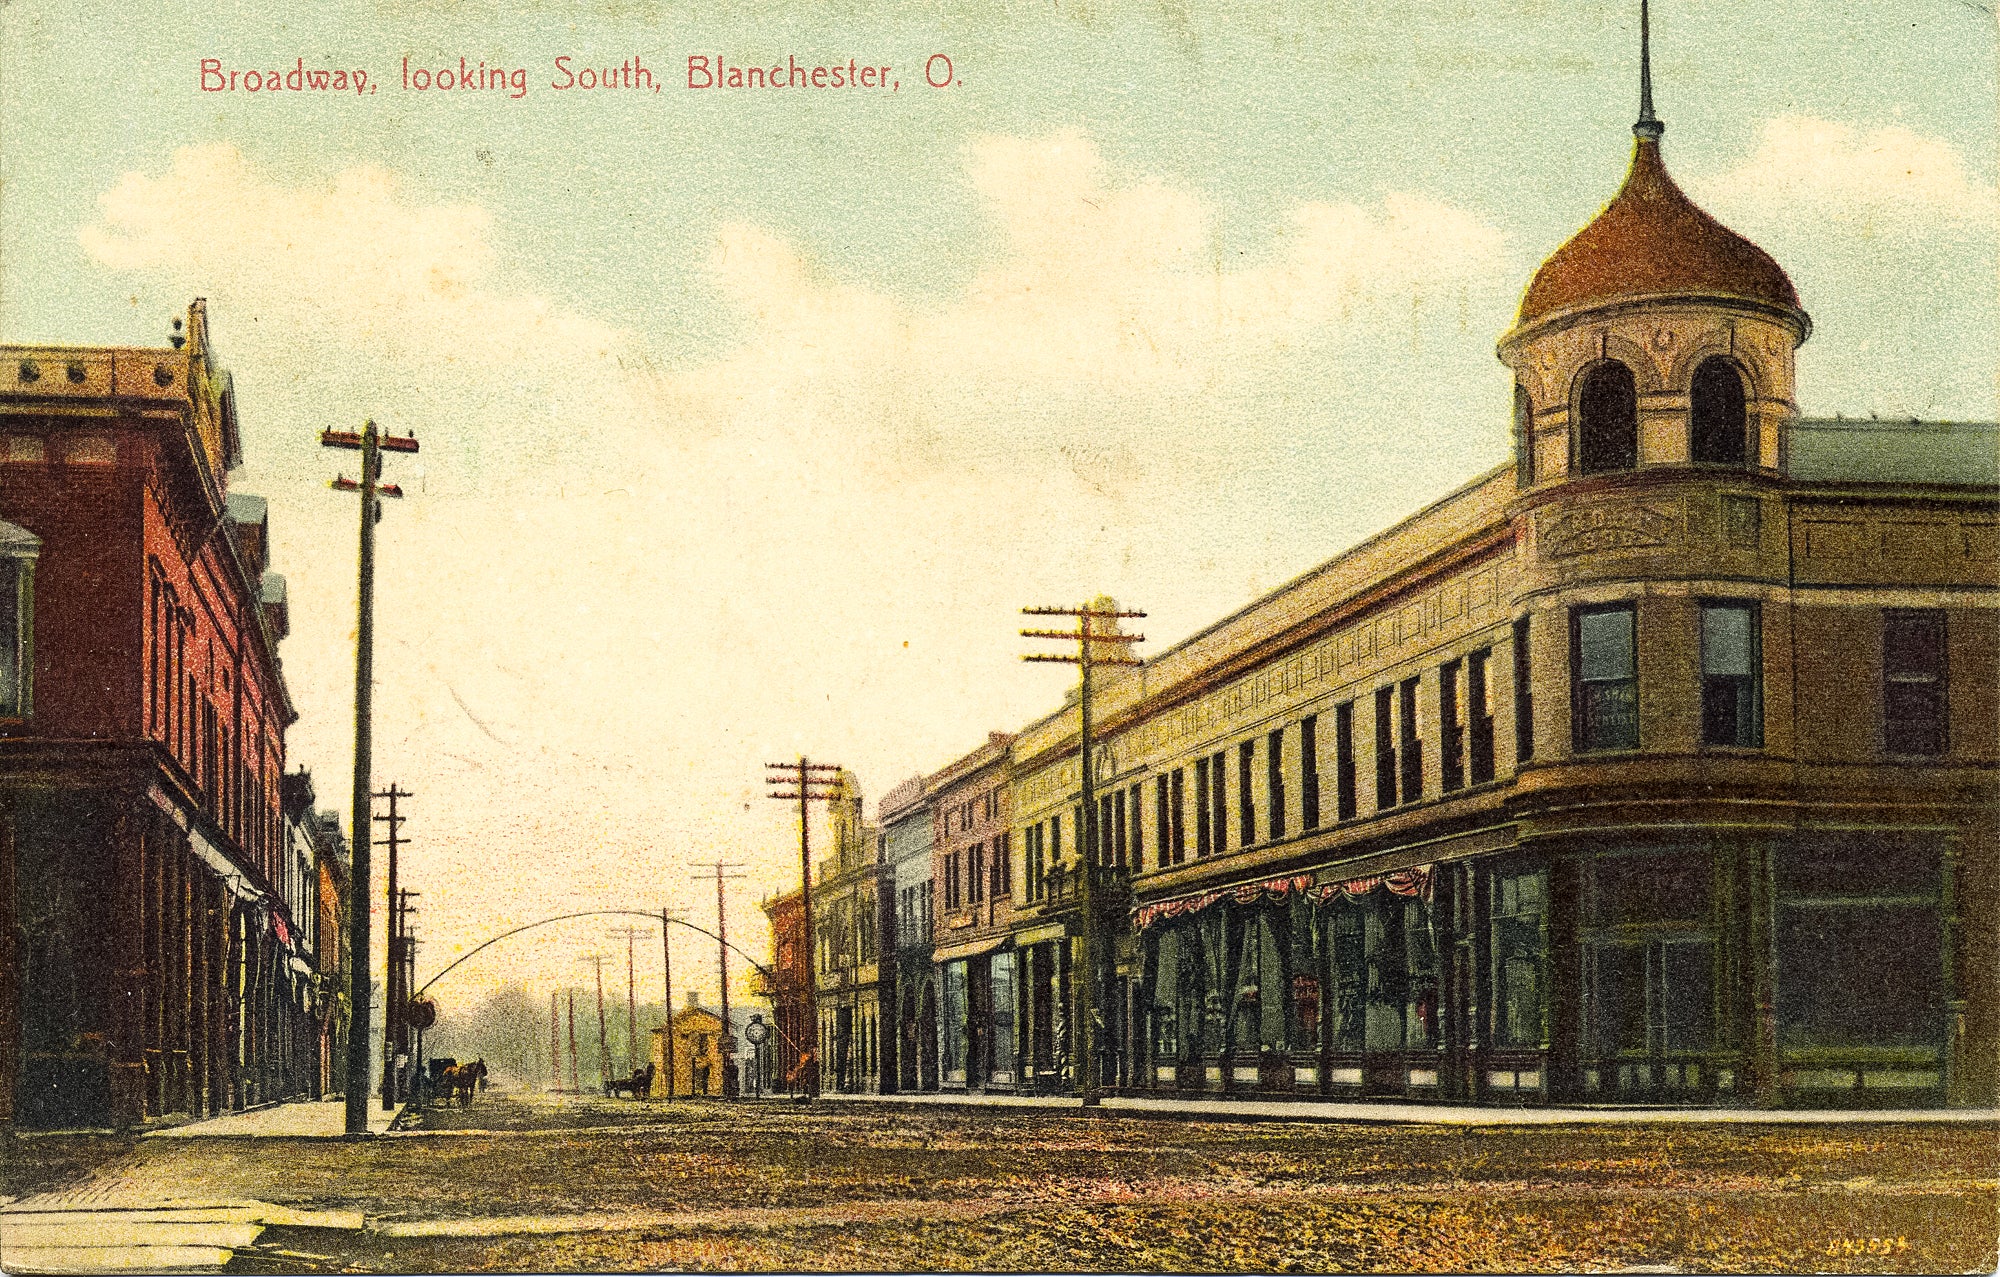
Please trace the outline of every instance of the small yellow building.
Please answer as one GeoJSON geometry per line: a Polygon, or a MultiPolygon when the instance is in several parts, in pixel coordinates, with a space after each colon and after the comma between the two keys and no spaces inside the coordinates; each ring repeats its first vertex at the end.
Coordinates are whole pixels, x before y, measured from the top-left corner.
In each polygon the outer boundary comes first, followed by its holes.
{"type": "Polygon", "coordinates": [[[692,991],[688,992],[686,1005],[674,1015],[669,1025],[651,1029],[651,1059],[655,1069],[654,1096],[724,1096],[724,1059],[722,1041],[722,1021],[719,1013],[699,1005],[692,991]],[[672,1033],[673,1056],[671,1069],[667,1057],[668,1031],[672,1033]]]}

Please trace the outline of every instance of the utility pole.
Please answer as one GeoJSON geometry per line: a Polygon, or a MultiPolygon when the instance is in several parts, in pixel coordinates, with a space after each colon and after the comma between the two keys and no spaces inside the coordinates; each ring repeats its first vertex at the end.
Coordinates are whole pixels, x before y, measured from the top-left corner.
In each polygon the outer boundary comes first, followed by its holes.
{"type": "Polygon", "coordinates": [[[597,1014],[599,1030],[599,1058],[602,1089],[608,1092],[610,1072],[602,978],[602,964],[605,954],[595,953],[584,956],[585,960],[593,963],[595,971],[597,1014]]]}
{"type": "Polygon", "coordinates": [[[578,1069],[578,1057],[574,1016],[574,1002],[575,990],[567,990],[568,1050],[570,1067],[571,1093],[580,1095],[580,1079],[578,1069]]]}
{"type": "Polygon", "coordinates": [[[663,907],[660,911],[663,948],[663,974],[665,994],[665,1019],[662,1029],[664,1040],[664,1061],[666,1073],[667,1099],[676,1098],[676,1052],[674,1026],[675,1009],[671,974],[670,911],[663,907]]]}
{"type": "Polygon", "coordinates": [[[621,934],[627,939],[628,957],[628,1046],[627,1057],[628,1073],[637,1071],[637,1041],[635,954],[636,950],[636,936],[642,930],[630,926],[614,930],[614,934],[621,934]]]}
{"type": "Polygon", "coordinates": [[[551,1090],[560,1092],[562,1073],[560,1059],[559,1036],[559,993],[552,990],[550,997],[550,1029],[549,1050],[551,1090]]]}
{"type": "Polygon", "coordinates": [[[1118,610],[1110,599],[1075,607],[1023,607],[1023,615],[1075,617],[1079,627],[1074,631],[1022,630],[1020,636],[1076,642],[1076,655],[1024,654],[1023,661],[1075,664],[1080,668],[1079,710],[1080,714],[1079,754],[1080,826],[1078,833],[1082,977],[1077,983],[1076,1031],[1079,1093],[1084,1106],[1097,1106],[1101,1101],[1094,1018],[1101,959],[1096,912],[1095,881],[1102,856],[1095,807],[1092,746],[1092,670],[1094,665],[1141,665],[1125,646],[1145,641],[1143,636],[1117,633],[1118,619],[1145,617],[1143,612],[1118,610]],[[1094,645],[1111,644],[1103,653],[1093,652],[1094,645]]]}
{"type": "Polygon", "coordinates": [[[399,811],[399,799],[415,796],[393,782],[387,790],[375,793],[373,797],[387,800],[390,809],[386,815],[372,815],[373,821],[387,824],[388,836],[375,844],[388,848],[387,898],[388,903],[387,976],[385,983],[385,1024],[384,1065],[381,1094],[383,1108],[390,1111],[405,1092],[404,1080],[395,1065],[396,1055],[407,1046],[406,1006],[411,986],[405,981],[406,945],[399,882],[399,849],[406,840],[400,836],[400,826],[407,819],[399,811]]]}
{"type": "Polygon", "coordinates": [[[402,497],[399,486],[380,483],[380,451],[416,453],[419,449],[415,437],[382,437],[371,419],[360,433],[322,430],[321,446],[361,451],[361,476],[358,481],[339,476],[329,485],[338,490],[360,493],[354,770],[350,812],[352,869],[349,895],[351,964],[349,972],[350,1014],[344,1120],[345,1135],[356,1138],[368,1135],[368,1077],[370,1065],[370,850],[373,836],[371,815],[374,528],[380,516],[379,496],[402,497]]]}
{"type": "MultiPolygon", "coordinates": [[[[722,1027],[721,1046],[724,1098],[735,1098],[738,1090],[734,1069],[735,1042],[731,1020],[727,968],[726,911],[724,899],[724,884],[726,880],[739,879],[746,875],[735,873],[725,875],[725,870],[742,868],[741,865],[716,862],[712,865],[716,890],[718,955],[722,1027]]],[[[694,875],[701,879],[707,875],[694,875]]]]}
{"type": "Polygon", "coordinates": [[[807,1056],[802,1083],[808,1098],[817,1099],[820,1093],[816,980],[817,976],[809,833],[809,802],[833,800],[842,790],[839,764],[812,763],[802,754],[796,763],[766,764],[768,786],[790,786],[791,790],[775,789],[768,798],[797,801],[799,814],[803,944],[806,973],[804,984],[804,1020],[800,1034],[807,1056]]]}

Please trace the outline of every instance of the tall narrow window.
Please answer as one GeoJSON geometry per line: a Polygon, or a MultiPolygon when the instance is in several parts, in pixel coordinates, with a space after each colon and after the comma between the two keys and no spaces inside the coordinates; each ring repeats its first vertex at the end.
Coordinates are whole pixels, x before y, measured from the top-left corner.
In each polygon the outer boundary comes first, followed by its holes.
{"type": "Polygon", "coordinates": [[[1883,615],[1884,744],[1887,751],[1894,754],[1940,755],[1946,750],[1946,614],[1937,610],[1887,610],[1883,615]]]}
{"type": "Polygon", "coordinates": [[[1163,774],[1155,779],[1155,800],[1156,848],[1157,866],[1163,870],[1173,862],[1172,856],[1171,823],[1169,801],[1169,776],[1163,774]]]}
{"type": "Polygon", "coordinates": [[[1127,794],[1122,788],[1114,796],[1112,804],[1113,823],[1112,846],[1112,863],[1121,868],[1127,864],[1129,827],[1127,813],[1127,794]]]}
{"type": "Polygon", "coordinates": [[[1354,819],[1358,813],[1356,763],[1354,743],[1354,702],[1345,702],[1335,708],[1336,819],[1340,821],[1354,819]]]}
{"type": "Polygon", "coordinates": [[[1283,838],[1286,832],[1286,808],[1283,768],[1283,729],[1269,732],[1267,739],[1267,820],[1269,838],[1274,841],[1283,838]]]}
{"type": "Polygon", "coordinates": [[[1439,679],[1441,788],[1448,792],[1463,788],[1465,783],[1465,728],[1461,716],[1460,681],[1464,661],[1456,659],[1441,666],[1439,679]]]}
{"type": "Polygon", "coordinates": [[[1318,758],[1317,753],[1317,715],[1308,715],[1301,720],[1300,758],[1301,774],[1301,828],[1308,832],[1318,828],[1320,822],[1318,758]]]}
{"type": "Polygon", "coordinates": [[[1130,864],[1135,873],[1143,867],[1144,853],[1142,810],[1143,804],[1143,783],[1133,783],[1128,792],[1130,864]]]}
{"type": "Polygon", "coordinates": [[[1417,705],[1420,678],[1413,677],[1403,681],[1399,690],[1401,800],[1404,804],[1415,801],[1422,796],[1422,744],[1419,734],[1417,705]]]}
{"type": "Polygon", "coordinates": [[[1484,648],[1471,653],[1466,658],[1466,691],[1469,732],[1469,766],[1471,783],[1477,784],[1493,780],[1495,773],[1494,708],[1492,702],[1490,671],[1491,648],[1484,648]]]}
{"type": "Polygon", "coordinates": [[[1572,673],[1575,748],[1579,751],[1638,748],[1639,739],[1634,608],[1627,604],[1579,609],[1573,613],[1572,642],[1572,673]]]}
{"type": "Polygon", "coordinates": [[[1254,845],[1257,841],[1257,830],[1252,779],[1254,769],[1255,739],[1241,742],[1238,748],[1238,781],[1239,845],[1246,847],[1254,845]]]}
{"type": "Polygon", "coordinates": [[[1585,374],[1578,401],[1577,456],[1579,472],[1587,474],[1629,470],[1637,464],[1637,409],[1635,381],[1629,367],[1615,360],[1604,360],[1585,374]]]}
{"type": "Polygon", "coordinates": [[[1743,465],[1747,454],[1748,426],[1743,378],[1729,360],[1716,356],[1703,360],[1694,373],[1690,389],[1690,453],[1694,462],[1743,465]]]}
{"type": "Polygon", "coordinates": [[[1512,626],[1511,657],[1513,677],[1513,703],[1516,767],[1532,759],[1534,754],[1534,717],[1529,639],[1530,635],[1530,617],[1522,616],[1514,621],[1512,626]]]}
{"type": "Polygon", "coordinates": [[[966,851],[967,863],[967,896],[970,903],[977,904],[983,901],[985,880],[983,844],[975,844],[966,851]]]}
{"type": "Polygon", "coordinates": [[[1716,603],[1701,606],[1702,738],[1704,744],[1753,748],[1762,746],[1759,613],[1754,603],[1716,603]]]}
{"type": "Polygon", "coordinates": [[[1376,750],[1376,800],[1379,811],[1395,807],[1397,800],[1397,763],[1394,728],[1394,710],[1395,688],[1383,687],[1375,691],[1374,719],[1376,750]]]}
{"type": "Polygon", "coordinates": [[[1183,863],[1186,856],[1186,846],[1184,817],[1185,801],[1184,769],[1176,769],[1171,776],[1171,809],[1170,813],[1172,858],[1175,864],[1183,863]]]}
{"type": "Polygon", "coordinates": [[[1205,756],[1195,761],[1196,821],[1196,840],[1195,853],[1198,858],[1208,856],[1212,849],[1211,832],[1209,818],[1209,761],[1205,756]]]}
{"type": "Polygon", "coordinates": [[[1210,810],[1212,851],[1218,855],[1226,851],[1228,843],[1227,820],[1226,751],[1220,751],[1212,755],[1210,762],[1211,809],[1210,810]]]}
{"type": "Polygon", "coordinates": [[[1063,852],[1062,825],[1060,814],[1050,817],[1048,824],[1050,835],[1049,858],[1052,863],[1061,863],[1063,852]]]}
{"type": "Polygon", "coordinates": [[[1514,428],[1517,457],[1517,487],[1525,488],[1535,483],[1534,432],[1532,405],[1526,389],[1517,383],[1514,396],[1514,428]]]}

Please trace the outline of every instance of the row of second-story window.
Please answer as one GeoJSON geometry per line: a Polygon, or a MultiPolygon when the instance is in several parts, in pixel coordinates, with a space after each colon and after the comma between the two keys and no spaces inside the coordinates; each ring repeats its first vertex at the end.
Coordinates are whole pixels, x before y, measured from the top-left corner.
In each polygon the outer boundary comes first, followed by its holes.
{"type": "MultiPolygon", "coordinates": [[[[1362,793],[1357,770],[1357,705],[1373,705],[1374,811],[1383,813],[1427,798],[1426,751],[1438,750],[1435,782],[1444,796],[1496,779],[1497,729],[1493,647],[1481,647],[1332,707],[1330,731],[1324,714],[1314,714],[1139,782],[1097,793],[1098,863],[1137,870],[1168,867],[1287,837],[1294,812],[1303,833],[1323,826],[1322,747],[1330,744],[1334,822],[1360,818],[1362,793]],[[1300,755],[1298,804],[1290,803],[1285,757],[1294,728],[1300,755]],[[1425,738],[1425,708],[1435,709],[1440,741],[1425,738]],[[1263,775],[1261,803],[1254,780],[1263,775]]],[[[1572,745],[1577,754],[1640,748],[1636,605],[1626,602],[1578,607],[1569,614],[1572,745]]],[[[1701,744],[1709,747],[1763,747],[1761,616],[1755,601],[1711,600],[1699,606],[1701,744]]],[[[1890,610],[1883,613],[1883,741],[1888,754],[1931,755],[1945,750],[1945,615],[1942,611],[1890,610]]],[[[1028,825],[1023,831],[1027,900],[1043,899],[1049,874],[1061,863],[1065,823],[1074,845],[1084,839],[1081,808],[1028,825]]],[[[1531,618],[1521,617],[1511,626],[1513,745],[1517,765],[1535,757],[1533,686],[1529,664],[1531,618]]]]}
{"type": "Polygon", "coordinates": [[[995,900],[1012,896],[1011,835],[1003,832],[990,840],[945,853],[943,867],[943,909],[952,910],[981,903],[990,897],[995,900]]]}
{"type": "Polygon", "coordinates": [[[947,832],[966,832],[971,830],[977,821],[990,821],[998,817],[1000,809],[1000,789],[996,786],[973,798],[964,801],[951,809],[947,824],[947,832]]]}
{"type": "MultiPolygon", "coordinates": [[[[1572,745],[1579,752],[1641,748],[1639,657],[1635,605],[1628,602],[1577,608],[1571,614],[1572,745]]],[[[1891,755],[1930,756],[1947,751],[1946,615],[1942,610],[1890,609],[1882,611],[1882,747],[1891,755]]],[[[1755,749],[1763,745],[1761,609],[1754,601],[1712,600],[1699,605],[1700,743],[1705,746],[1755,749]]]]}
{"type": "MultiPolygon", "coordinates": [[[[256,739],[237,740],[227,717],[204,692],[188,660],[193,614],[179,603],[171,584],[155,569],[151,577],[149,596],[147,732],[162,741],[198,787],[204,809],[244,851],[268,878],[278,877],[277,857],[282,843],[276,769],[256,739]],[[245,758],[245,750],[254,746],[255,760],[245,758]]],[[[255,723],[244,723],[241,736],[256,738],[255,723]]],[[[227,670],[220,672],[225,694],[229,691],[227,670]]]]}
{"type": "Polygon", "coordinates": [[[854,901],[859,907],[850,909],[850,901],[842,900],[834,903],[815,922],[815,937],[819,971],[828,972],[874,961],[877,955],[876,915],[872,900],[854,901]]]}
{"type": "Polygon", "coordinates": [[[933,924],[934,879],[926,879],[922,883],[906,885],[899,889],[895,907],[896,938],[898,946],[907,946],[926,942],[931,937],[933,924]]]}

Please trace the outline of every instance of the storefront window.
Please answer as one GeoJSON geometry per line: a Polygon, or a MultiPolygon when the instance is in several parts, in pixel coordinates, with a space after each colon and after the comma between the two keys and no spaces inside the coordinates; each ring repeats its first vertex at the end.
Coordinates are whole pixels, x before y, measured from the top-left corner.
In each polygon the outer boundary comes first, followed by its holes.
{"type": "Polygon", "coordinates": [[[1914,835],[1857,836],[1806,841],[1783,849],[1777,859],[1777,1019],[1781,1047],[1935,1047],[1940,1039],[1943,996],[1943,932],[1939,906],[1942,864],[1938,846],[1914,835]]]}
{"type": "Polygon", "coordinates": [[[1429,908],[1420,898],[1401,899],[1407,990],[1405,1009],[1405,1044],[1408,1049],[1428,1049],[1438,1041],[1438,970],[1429,908]]]}
{"type": "Polygon", "coordinates": [[[1494,1043],[1504,1047],[1540,1046],[1543,1040],[1542,970],[1545,953],[1543,928],[1547,891],[1546,872],[1540,868],[1529,870],[1499,870],[1493,874],[1491,894],[1491,958],[1494,1043]]]}
{"type": "Polygon", "coordinates": [[[1283,914],[1268,908],[1255,908],[1244,911],[1232,1019],[1232,1046],[1239,1050],[1280,1050],[1286,1046],[1285,1006],[1288,989],[1280,948],[1283,914]]]}
{"type": "Polygon", "coordinates": [[[1354,1052],[1363,1049],[1366,987],[1364,907],[1363,903],[1343,898],[1333,905],[1331,957],[1332,1007],[1332,1044],[1335,1050],[1354,1052]]]}
{"type": "Polygon", "coordinates": [[[1374,892],[1367,898],[1364,919],[1367,971],[1365,1045],[1368,1051],[1400,1050],[1404,1044],[1404,1025],[1408,987],[1401,901],[1384,892],[1374,892]]]}
{"type": "Polygon", "coordinates": [[[993,1058],[993,1081],[1005,1083],[1012,1081],[1017,1046],[1015,1031],[1017,997],[1013,952],[999,952],[991,957],[992,1017],[994,1037],[992,1052],[993,1058]]]}
{"type": "Polygon", "coordinates": [[[953,961],[944,964],[942,1008],[943,1064],[947,1081],[965,1082],[967,1057],[966,1044],[967,984],[966,962],[953,961]]]}

